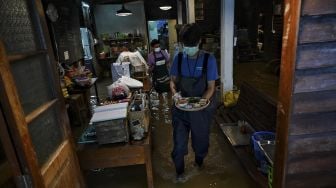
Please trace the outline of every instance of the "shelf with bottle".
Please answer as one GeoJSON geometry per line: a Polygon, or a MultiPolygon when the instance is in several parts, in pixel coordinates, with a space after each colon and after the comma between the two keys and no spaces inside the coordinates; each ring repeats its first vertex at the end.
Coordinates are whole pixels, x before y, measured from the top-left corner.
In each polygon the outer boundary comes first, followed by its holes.
{"type": "Polygon", "coordinates": [[[102,40],[105,42],[109,42],[113,41],[111,42],[116,41],[114,42],[123,41],[133,41],[131,40],[138,41],[142,41],[143,39],[143,37],[127,37],[123,38],[106,38],[102,40]]]}

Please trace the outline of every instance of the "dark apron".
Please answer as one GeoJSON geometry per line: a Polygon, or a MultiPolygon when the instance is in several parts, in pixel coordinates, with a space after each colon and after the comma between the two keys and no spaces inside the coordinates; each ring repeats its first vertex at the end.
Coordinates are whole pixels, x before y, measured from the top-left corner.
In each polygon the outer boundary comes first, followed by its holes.
{"type": "MultiPolygon", "coordinates": [[[[202,164],[204,158],[208,152],[210,128],[211,120],[213,116],[215,108],[215,98],[212,96],[210,105],[206,108],[202,110],[198,111],[191,111],[191,112],[179,110],[173,104],[172,113],[173,134],[174,140],[174,148],[172,154],[172,158],[175,164],[177,174],[180,174],[184,172],[184,155],[186,155],[188,151],[188,146],[189,134],[191,134],[192,147],[195,153],[195,162],[198,164],[202,164]]],[[[181,93],[182,97],[202,97],[208,86],[207,81],[207,63],[208,55],[204,56],[203,65],[203,71],[202,76],[197,78],[191,77],[186,77],[182,76],[181,71],[182,56],[179,53],[178,68],[178,80],[176,84],[178,88],[181,93]]]]}
{"type": "Polygon", "coordinates": [[[153,78],[153,84],[155,89],[158,93],[167,92],[170,90],[169,83],[170,80],[165,57],[161,51],[160,52],[162,56],[158,58],[156,57],[155,52],[153,52],[154,56],[154,60],[155,62],[153,71],[153,75],[152,80],[153,78]]]}
{"type": "MultiPolygon", "coordinates": [[[[186,77],[182,76],[181,71],[181,64],[179,63],[178,73],[179,75],[177,81],[178,79],[177,87],[180,92],[181,90],[181,96],[184,97],[202,97],[202,96],[206,90],[208,85],[207,82],[207,67],[208,55],[204,54],[203,67],[202,72],[202,76],[197,78],[193,77],[186,77]]],[[[215,95],[216,97],[215,93],[211,99],[210,98],[211,103],[210,104],[205,110],[207,110],[212,112],[214,110],[215,102],[215,95]]],[[[180,59],[179,61],[183,60],[181,55],[180,59]]],[[[203,109],[202,111],[198,111],[202,113],[203,109]]]]}
{"type": "MultiPolygon", "coordinates": [[[[181,96],[184,97],[202,97],[203,93],[206,91],[207,87],[207,80],[205,75],[204,75],[199,78],[196,78],[182,77],[179,84],[181,89],[181,96]]],[[[216,99],[216,95],[214,94],[210,100],[210,105],[206,108],[203,110],[194,112],[195,115],[197,112],[202,113],[204,113],[204,111],[208,111],[211,113],[214,111],[215,107],[216,99]]]]}

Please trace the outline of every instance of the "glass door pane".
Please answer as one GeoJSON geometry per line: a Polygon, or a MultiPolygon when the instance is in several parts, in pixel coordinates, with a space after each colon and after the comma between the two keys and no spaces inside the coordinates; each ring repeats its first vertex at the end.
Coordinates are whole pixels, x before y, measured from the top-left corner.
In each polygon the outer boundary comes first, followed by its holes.
{"type": "MultiPolygon", "coordinates": [[[[63,136],[61,130],[61,125],[59,116],[55,109],[50,108],[29,124],[28,125],[29,132],[37,155],[39,165],[42,166],[61,143],[63,139],[63,136]]],[[[57,106],[59,105],[54,105],[57,106]]]]}
{"type": "Polygon", "coordinates": [[[28,6],[26,0],[4,0],[0,2],[0,32],[1,40],[3,40],[8,55],[33,51],[40,49],[37,44],[38,38],[37,38],[33,28],[33,23],[30,15],[28,11],[28,6]]]}

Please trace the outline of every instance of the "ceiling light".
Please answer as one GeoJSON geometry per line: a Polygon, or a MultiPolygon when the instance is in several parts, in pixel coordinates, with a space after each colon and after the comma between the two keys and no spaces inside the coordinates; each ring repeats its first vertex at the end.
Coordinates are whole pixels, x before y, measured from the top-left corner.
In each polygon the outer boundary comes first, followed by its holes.
{"type": "Polygon", "coordinates": [[[162,10],[166,10],[164,11],[171,9],[173,7],[169,5],[164,5],[166,6],[162,6],[158,7],[162,10]]]}
{"type": "Polygon", "coordinates": [[[116,16],[128,16],[132,15],[132,12],[124,7],[124,4],[123,4],[121,9],[117,11],[116,16]]]}

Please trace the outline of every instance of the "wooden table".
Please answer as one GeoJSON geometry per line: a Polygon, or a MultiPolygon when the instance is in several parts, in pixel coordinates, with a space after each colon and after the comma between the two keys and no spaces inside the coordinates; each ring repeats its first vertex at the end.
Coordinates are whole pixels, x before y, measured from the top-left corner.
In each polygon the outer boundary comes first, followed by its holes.
{"type": "Polygon", "coordinates": [[[82,169],[89,169],[102,168],[115,167],[145,164],[146,168],[148,188],[153,188],[153,175],[151,157],[151,129],[149,129],[147,136],[143,141],[131,141],[130,143],[112,144],[101,145],[95,144],[81,144],[79,147],[77,152],[80,163],[82,169]]]}

